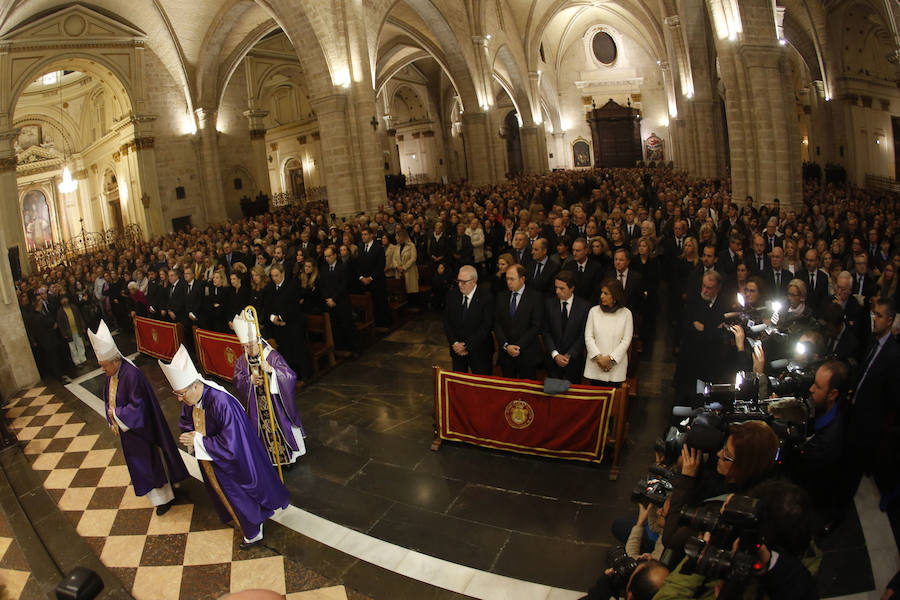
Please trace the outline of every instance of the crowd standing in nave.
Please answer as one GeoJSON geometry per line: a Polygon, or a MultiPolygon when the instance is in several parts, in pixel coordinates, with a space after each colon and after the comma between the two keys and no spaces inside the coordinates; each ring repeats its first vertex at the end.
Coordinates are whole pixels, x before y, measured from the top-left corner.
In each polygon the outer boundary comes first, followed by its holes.
{"type": "MultiPolygon", "coordinates": [[[[737,369],[771,375],[773,367],[728,314],[748,315],[801,338],[817,359],[815,381],[808,390],[817,410],[802,472],[791,478],[806,490],[780,490],[794,504],[772,508],[772,514],[808,505],[806,493],[821,491],[821,481],[808,473],[839,473],[831,503],[817,504],[815,529],[828,531],[844,513],[863,474],[873,472],[886,504],[898,500],[897,439],[892,425],[900,395],[900,347],[897,343],[900,257],[899,199],[844,185],[805,183],[802,206],[784,209],[777,199],[731,198],[727,181],[695,178],[671,169],[569,170],[519,178],[495,186],[425,185],[401,189],[376,211],[338,220],[319,205],[284,208],[255,217],[174,233],[128,247],[93,252],[17,282],[24,320],[43,374],[63,378],[69,365],[83,361],[83,334],[102,320],[127,333],[133,314],[224,332],[235,331],[234,316],[249,304],[257,309],[266,339],[274,338],[285,370],[307,381],[311,372],[305,340],[307,315],[329,313],[337,348],[352,357],[359,353],[350,294],[370,294],[377,325],[389,324],[388,283],[398,283],[418,308],[443,311],[446,339],[454,370],[490,375],[497,364],[503,376],[533,379],[540,375],[617,387],[632,374],[635,353],[650,354],[657,333],[669,327],[677,364],[672,393],[675,405],[696,406],[696,381],[729,382],[737,369]]],[[[764,484],[774,470],[773,434],[765,422],[731,429],[720,452],[706,455],[687,449],[671,467],[679,472],[672,501],[688,507],[721,493],[755,494],[762,504],[773,497],[764,484]]],[[[805,542],[792,540],[769,555],[770,567],[806,569],[805,542]]],[[[181,396],[196,403],[229,406],[208,384],[180,381],[181,396]]],[[[266,503],[241,521],[248,543],[256,539],[258,520],[282,504],[275,484],[266,503]]],[[[663,530],[663,544],[680,545],[673,520],[663,530]]],[[[286,406],[282,435],[300,423],[286,406]]],[[[292,401],[277,378],[283,400],[292,401]]],[[[187,411],[182,429],[191,428],[187,411]]]]}

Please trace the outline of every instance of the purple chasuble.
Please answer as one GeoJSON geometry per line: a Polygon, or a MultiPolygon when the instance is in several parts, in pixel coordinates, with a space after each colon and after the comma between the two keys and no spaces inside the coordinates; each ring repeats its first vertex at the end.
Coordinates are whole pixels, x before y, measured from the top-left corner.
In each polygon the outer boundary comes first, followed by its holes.
{"type": "MultiPolygon", "coordinates": [[[[187,479],[189,475],[165,420],[151,384],[140,369],[123,359],[118,372],[118,382],[115,401],[116,407],[115,414],[129,429],[121,432],[119,437],[136,496],[142,496],[156,488],[187,479]]],[[[107,376],[103,392],[104,410],[108,422],[110,378],[107,376]]]]}
{"type": "MultiPolygon", "coordinates": [[[[292,431],[292,425],[300,429],[305,438],[305,433],[294,400],[295,396],[296,374],[277,351],[271,348],[265,361],[273,368],[278,384],[279,394],[272,394],[273,413],[288,444],[293,452],[299,451],[300,446],[292,431]]],[[[240,356],[235,362],[233,382],[238,392],[238,397],[243,401],[247,401],[247,409],[250,419],[254,426],[258,430],[258,407],[256,403],[248,400],[254,397],[254,392],[249,372],[246,353],[240,356]]],[[[258,435],[264,435],[260,431],[256,431],[258,435]]]]}
{"type": "MultiPolygon", "coordinates": [[[[256,434],[255,429],[238,401],[226,392],[204,385],[200,405],[205,415],[206,434],[203,439],[203,447],[212,459],[211,463],[220,487],[234,510],[245,536],[249,538],[248,533],[258,532],[260,524],[273,515],[276,509],[288,507],[289,494],[270,462],[267,452],[256,434]]],[[[201,469],[207,489],[223,522],[231,521],[231,517],[207,478],[205,471],[201,469]]],[[[184,405],[179,423],[181,431],[193,431],[192,406],[184,405]]]]}

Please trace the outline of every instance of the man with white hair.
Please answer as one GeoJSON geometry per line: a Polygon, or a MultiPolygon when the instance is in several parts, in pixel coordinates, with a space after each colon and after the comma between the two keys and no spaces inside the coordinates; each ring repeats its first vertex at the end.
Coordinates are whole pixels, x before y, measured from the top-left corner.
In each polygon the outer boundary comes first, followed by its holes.
{"type": "Polygon", "coordinates": [[[240,313],[232,321],[234,331],[244,349],[244,353],[235,361],[233,379],[239,397],[244,403],[251,421],[256,425],[257,434],[265,446],[273,464],[290,465],[306,452],[302,424],[296,407],[294,394],[297,377],[281,355],[258,336],[257,327],[240,313]],[[267,384],[271,400],[272,420],[264,388],[263,373],[268,380],[267,384]]]}
{"type": "Polygon", "coordinates": [[[101,320],[96,333],[88,330],[88,335],[100,366],[107,377],[103,393],[105,412],[110,429],[119,438],[136,496],[146,496],[156,508],[156,515],[164,515],[175,501],[172,483],[187,479],[189,475],[166,422],[151,384],[142,371],[130,361],[122,357],[105,322],[101,320]]]}
{"type": "Polygon", "coordinates": [[[254,428],[238,400],[219,385],[200,376],[191,360],[186,348],[182,344],[169,365],[158,361],[178,400],[184,404],[179,424],[183,432],[179,439],[197,458],[207,489],[223,523],[232,521],[241,528],[244,538],[239,548],[245,550],[259,543],[263,537],[262,524],[277,510],[289,506],[289,494],[273,468],[265,448],[255,433],[254,428]]]}

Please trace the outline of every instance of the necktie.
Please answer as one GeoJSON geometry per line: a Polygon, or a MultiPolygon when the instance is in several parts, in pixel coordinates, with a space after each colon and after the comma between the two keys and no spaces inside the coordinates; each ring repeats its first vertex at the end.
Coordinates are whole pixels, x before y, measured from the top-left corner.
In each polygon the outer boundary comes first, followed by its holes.
{"type": "Polygon", "coordinates": [[[810,285],[810,293],[815,287],[815,272],[814,272],[810,274],[810,281],[809,279],[810,285]]]}
{"type": "Polygon", "coordinates": [[[776,288],[779,288],[780,286],[780,271],[775,273],[775,278],[776,288]]]}
{"type": "Polygon", "coordinates": [[[463,312],[466,312],[468,308],[469,302],[468,296],[464,296],[463,301],[463,312]]]}
{"type": "Polygon", "coordinates": [[[539,277],[542,269],[542,263],[537,263],[536,266],[535,275],[535,279],[539,277]]]}
{"type": "Polygon", "coordinates": [[[517,297],[520,292],[513,292],[511,296],[511,300],[509,308],[509,312],[510,316],[514,316],[516,312],[517,308],[517,297]]]}
{"type": "Polygon", "coordinates": [[[858,277],[859,285],[859,295],[863,295],[863,288],[864,278],[861,276],[858,277]]]}
{"type": "Polygon", "coordinates": [[[579,266],[579,272],[582,273],[584,272],[584,266],[585,265],[581,264],[579,266]]]}
{"type": "Polygon", "coordinates": [[[330,268],[330,272],[332,272],[333,273],[335,268],[334,265],[331,265],[330,268]]]}
{"type": "Polygon", "coordinates": [[[680,250],[682,247],[682,239],[680,238],[676,238],[677,246],[680,250]]]}
{"type": "Polygon", "coordinates": [[[758,260],[759,265],[759,269],[760,271],[764,270],[764,257],[760,256],[758,260]]]}
{"type": "Polygon", "coordinates": [[[563,301],[562,306],[562,314],[561,312],[562,319],[562,323],[564,329],[566,325],[568,318],[568,311],[567,307],[568,301],[563,301]]]}
{"type": "Polygon", "coordinates": [[[624,290],[625,285],[624,278],[624,274],[620,272],[618,275],[618,279],[624,290]]]}

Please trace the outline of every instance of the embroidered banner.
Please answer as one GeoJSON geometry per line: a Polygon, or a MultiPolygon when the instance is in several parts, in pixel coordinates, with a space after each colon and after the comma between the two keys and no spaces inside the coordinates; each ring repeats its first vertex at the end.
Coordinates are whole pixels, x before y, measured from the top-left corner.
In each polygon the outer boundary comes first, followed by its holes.
{"type": "Polygon", "coordinates": [[[163,360],[170,361],[182,343],[183,337],[183,326],[179,323],[166,322],[143,317],[135,316],[134,320],[135,334],[138,351],[163,360]]]}
{"type": "Polygon", "coordinates": [[[224,334],[195,327],[194,331],[196,351],[203,371],[229,381],[233,378],[235,361],[245,351],[235,335],[231,334],[224,334]]]}
{"type": "Polygon", "coordinates": [[[440,439],[466,442],[487,447],[543,456],[601,462],[607,442],[609,423],[616,389],[574,385],[564,394],[546,395],[541,384],[530,381],[448,372],[435,368],[435,409],[440,439]]]}

